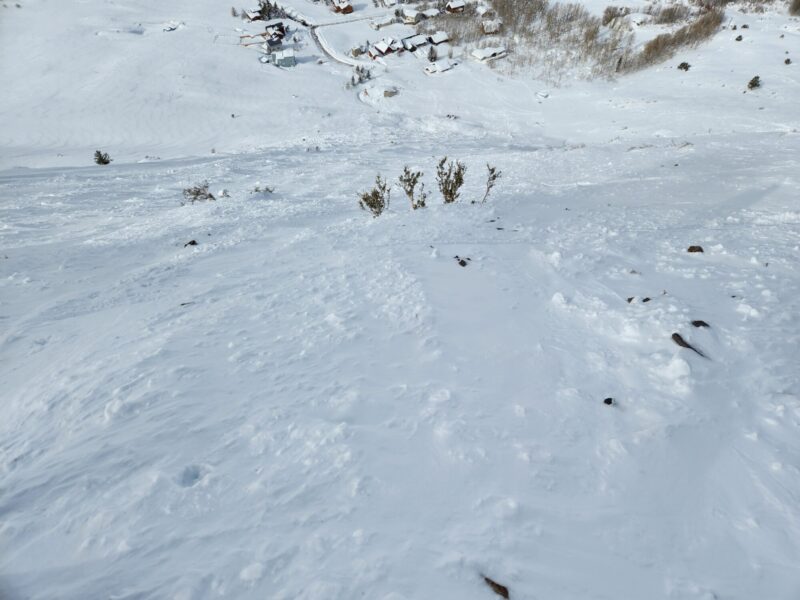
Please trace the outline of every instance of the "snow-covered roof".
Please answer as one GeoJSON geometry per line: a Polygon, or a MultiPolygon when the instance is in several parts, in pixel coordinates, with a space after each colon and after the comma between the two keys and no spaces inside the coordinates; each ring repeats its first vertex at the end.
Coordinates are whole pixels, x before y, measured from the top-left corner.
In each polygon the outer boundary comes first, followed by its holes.
{"type": "Polygon", "coordinates": [[[376,28],[394,23],[395,17],[392,15],[384,15],[386,16],[376,18],[371,20],[370,24],[376,28]]]}
{"type": "Polygon", "coordinates": [[[453,9],[464,8],[466,5],[464,1],[465,0],[450,0],[446,5],[447,8],[453,9]]]}
{"type": "Polygon", "coordinates": [[[430,8],[423,11],[422,10],[422,14],[427,18],[437,17],[440,13],[440,11],[436,8],[430,8]]]}
{"type": "Polygon", "coordinates": [[[497,46],[499,47],[489,47],[480,49],[476,49],[472,51],[472,56],[477,59],[483,61],[492,58],[497,58],[506,54],[506,48],[497,46]]]}
{"type": "Polygon", "coordinates": [[[379,41],[379,42],[374,43],[373,48],[381,54],[386,54],[390,48],[390,44],[389,44],[384,41],[379,41]]]}
{"type": "Polygon", "coordinates": [[[498,19],[488,20],[482,22],[482,28],[485,33],[494,33],[499,32],[502,26],[502,21],[498,19]]]}
{"type": "Polygon", "coordinates": [[[430,63],[425,67],[424,71],[429,74],[439,73],[447,71],[453,68],[453,63],[447,59],[443,59],[435,62],[430,63]]]}
{"type": "Polygon", "coordinates": [[[403,16],[411,18],[416,18],[419,13],[419,11],[413,9],[407,8],[403,8],[402,11],[403,16]]]}
{"type": "Polygon", "coordinates": [[[437,31],[437,32],[429,36],[429,39],[432,44],[438,44],[449,41],[449,36],[446,32],[442,31],[437,31]]]}
{"type": "Polygon", "coordinates": [[[421,34],[417,34],[403,39],[403,43],[406,47],[410,46],[414,46],[416,47],[428,44],[427,36],[421,34]]]}

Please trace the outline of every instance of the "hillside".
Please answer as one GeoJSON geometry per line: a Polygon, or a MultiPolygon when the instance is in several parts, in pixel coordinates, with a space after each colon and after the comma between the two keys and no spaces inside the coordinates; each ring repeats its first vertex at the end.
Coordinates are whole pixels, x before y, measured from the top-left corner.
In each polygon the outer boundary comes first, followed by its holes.
{"type": "Polygon", "coordinates": [[[377,33],[367,23],[392,10],[356,2],[350,16],[304,0],[287,3],[306,24],[286,18],[298,65],[277,69],[238,40],[262,26],[231,17],[230,7],[210,0],[103,2],[29,0],[0,10],[0,279],[0,599],[273,599],[488,600],[499,597],[482,578],[502,583],[514,600],[794,599],[800,595],[800,322],[800,158],[800,21],[782,4],[725,7],[725,30],[657,65],[608,80],[566,71],[559,82],[465,58],[447,72],[425,75],[423,61],[407,52],[375,60],[347,57],[352,45],[416,29],[396,23],[377,33]],[[374,219],[356,201],[380,173],[395,183],[405,164],[423,170],[429,206],[416,211],[396,186],[387,212],[374,219]],[[435,181],[435,163],[445,155],[468,166],[460,201],[444,206],[435,181]],[[183,189],[208,181],[215,201],[186,203],[183,189]],[[497,186],[482,204],[487,162],[503,171],[497,186]],[[372,69],[372,79],[353,87],[351,59],[372,69]],[[91,162],[96,148],[111,154],[110,166],[91,162]]]}

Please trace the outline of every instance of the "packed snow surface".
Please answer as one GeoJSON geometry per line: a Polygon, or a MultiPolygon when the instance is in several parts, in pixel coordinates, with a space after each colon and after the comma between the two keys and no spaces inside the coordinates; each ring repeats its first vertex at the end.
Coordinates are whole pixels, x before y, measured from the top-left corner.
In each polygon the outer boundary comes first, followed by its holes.
{"type": "MultiPolygon", "coordinates": [[[[800,23],[778,2],[762,15],[729,9],[728,21],[748,25],[743,43],[729,30],[655,68],[614,81],[575,82],[557,87],[467,61],[432,78],[414,56],[390,56],[370,84],[348,89],[352,68],[324,55],[306,27],[294,23],[299,64],[291,70],[260,64],[257,50],[242,47],[228,7],[212,0],[97,2],[32,0],[0,9],[0,305],[0,599],[152,599],[489,600],[497,597],[482,577],[507,585],[511,598],[534,600],[793,600],[800,597],[800,81],[800,23]],[[397,186],[388,212],[375,220],[357,207],[357,196],[381,173],[393,181],[407,164],[424,170],[429,208],[413,211],[397,186]],[[436,189],[435,164],[445,154],[468,165],[460,202],[444,206],[436,189]],[[206,180],[217,201],[182,205],[182,190],[206,180]],[[503,173],[487,203],[481,203],[487,161],[503,173]],[[111,153],[111,166],[91,163],[97,147],[111,153]],[[759,74],[763,88],[745,92],[748,79],[759,74]],[[703,355],[674,343],[675,333],[703,355]]],[[[319,30],[341,55],[371,31],[366,20],[327,25],[319,30]]],[[[294,0],[296,10],[323,24],[323,7],[294,0]]],[[[362,2],[350,17],[383,15],[362,2]]]]}

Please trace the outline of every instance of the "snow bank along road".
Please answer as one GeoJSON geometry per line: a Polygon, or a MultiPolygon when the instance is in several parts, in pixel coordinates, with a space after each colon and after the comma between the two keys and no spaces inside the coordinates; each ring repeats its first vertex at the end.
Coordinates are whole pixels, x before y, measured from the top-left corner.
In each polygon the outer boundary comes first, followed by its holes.
{"type": "Polygon", "coordinates": [[[624,144],[510,147],[452,139],[333,151],[256,154],[218,159],[56,170],[7,171],[0,174],[0,380],[0,588],[3,598],[79,598],[486,599],[494,597],[480,576],[489,575],[523,599],[786,599],[800,597],[800,370],[798,360],[800,295],[797,133],[752,133],[743,145],[737,136],[704,136],[682,146],[654,138],[635,150],[624,144]],[[375,220],[357,210],[354,193],[379,172],[393,176],[407,163],[426,167],[429,189],[434,158],[444,146],[469,165],[463,202],[412,212],[396,190],[390,212],[375,220]],[[502,186],[487,205],[472,205],[486,160],[503,169],[502,186]],[[231,197],[180,207],[181,188],[206,179],[231,197]],[[698,348],[708,360],[674,344],[674,332],[698,348]],[[273,195],[252,194],[257,181],[276,187],[273,195]]]}

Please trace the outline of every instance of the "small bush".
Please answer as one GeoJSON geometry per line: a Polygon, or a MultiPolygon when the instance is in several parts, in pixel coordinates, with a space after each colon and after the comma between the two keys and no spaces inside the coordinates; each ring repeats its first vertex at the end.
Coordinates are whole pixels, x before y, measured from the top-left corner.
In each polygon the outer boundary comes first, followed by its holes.
{"type": "Polygon", "coordinates": [[[800,0],[791,0],[789,7],[789,14],[793,16],[800,16],[800,0]]]}
{"type": "Polygon", "coordinates": [[[94,154],[94,162],[99,165],[108,165],[114,159],[111,159],[108,153],[101,152],[100,150],[96,150],[94,154]]]}
{"type": "Polygon", "coordinates": [[[680,70],[687,71],[689,71],[690,67],[690,64],[687,62],[683,62],[679,64],[677,68],[680,70]]]}
{"type": "Polygon", "coordinates": [[[359,206],[364,210],[370,211],[374,217],[378,217],[389,207],[390,195],[390,191],[386,182],[380,175],[376,175],[375,186],[370,190],[366,192],[362,192],[359,196],[359,206]]]}
{"type": "Polygon", "coordinates": [[[253,190],[252,194],[270,194],[274,193],[274,188],[268,187],[270,186],[263,185],[259,182],[257,182],[253,190]]]}
{"type": "Polygon", "coordinates": [[[652,15],[654,23],[659,24],[673,24],[688,19],[691,12],[688,6],[677,4],[662,8],[659,6],[651,7],[646,13],[652,15]]]}
{"type": "Polygon", "coordinates": [[[756,89],[761,87],[761,83],[760,78],[759,76],[755,76],[747,83],[747,88],[750,90],[756,89]]]}
{"type": "Polygon", "coordinates": [[[783,64],[790,65],[792,61],[791,60],[790,58],[786,58],[783,64]]]}
{"type": "Polygon", "coordinates": [[[481,203],[485,203],[488,198],[489,194],[496,184],[497,180],[502,176],[502,172],[491,166],[487,162],[487,178],[484,196],[481,201],[481,203]]]}
{"type": "Polygon", "coordinates": [[[209,185],[207,181],[201,184],[191,187],[183,189],[183,196],[186,202],[193,204],[196,202],[205,201],[215,201],[216,199],[213,194],[209,190],[209,185]]]}
{"type": "Polygon", "coordinates": [[[439,189],[442,194],[445,204],[454,203],[458,198],[460,194],[460,189],[463,185],[466,171],[466,166],[459,161],[455,163],[447,161],[446,155],[439,162],[437,166],[437,181],[439,189]]]}
{"type": "Polygon", "coordinates": [[[626,16],[631,13],[631,9],[628,7],[611,6],[607,6],[604,11],[601,22],[603,26],[607,26],[612,21],[616,18],[626,16]]]}
{"type": "Polygon", "coordinates": [[[413,210],[426,207],[427,194],[424,191],[424,184],[418,183],[423,175],[421,171],[413,171],[406,165],[403,172],[399,178],[399,182],[403,190],[409,199],[413,210]],[[419,184],[419,194],[415,191],[418,184],[419,184]]]}
{"type": "Polygon", "coordinates": [[[736,42],[741,41],[743,40],[743,36],[742,35],[738,35],[735,39],[736,42]]]}

